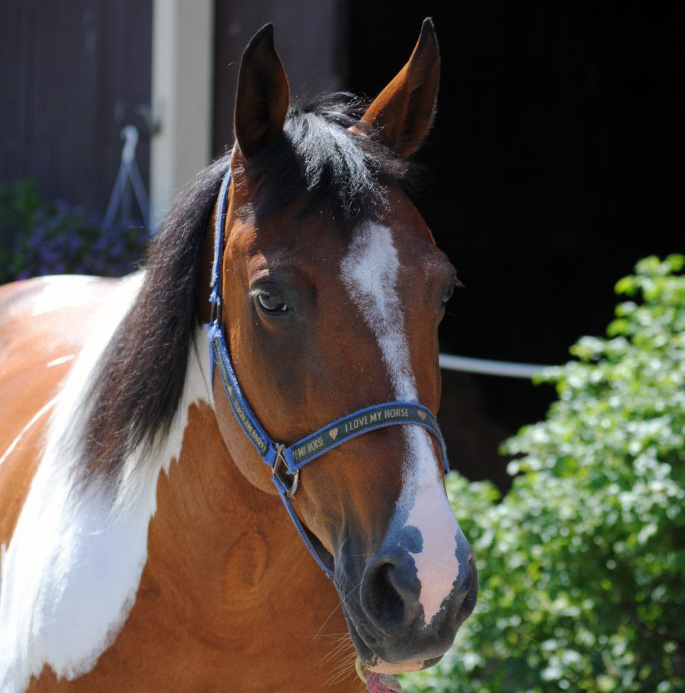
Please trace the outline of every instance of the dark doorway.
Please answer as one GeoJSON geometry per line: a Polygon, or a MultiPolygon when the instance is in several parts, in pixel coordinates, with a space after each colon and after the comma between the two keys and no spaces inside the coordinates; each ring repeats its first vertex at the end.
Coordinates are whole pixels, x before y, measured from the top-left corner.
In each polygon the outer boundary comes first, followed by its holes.
{"type": "MultiPolygon", "coordinates": [[[[441,342],[443,351],[485,358],[554,364],[568,360],[568,347],[582,334],[603,334],[616,302],[612,287],[644,255],[684,251],[683,220],[683,111],[682,107],[684,10],[678,5],[646,6],[635,3],[539,3],[527,9],[513,3],[404,3],[351,1],[349,23],[350,87],[374,96],[405,62],[416,40],[423,16],[434,17],[443,59],[440,102],[434,130],[420,157],[433,174],[419,206],[444,250],[450,255],[466,288],[453,302],[451,314],[442,325],[441,342]]],[[[543,417],[552,395],[551,388],[534,388],[526,382],[483,376],[448,375],[441,419],[453,438],[450,453],[454,464],[473,477],[489,476],[506,485],[495,450],[500,440],[523,424],[543,417]],[[478,424],[471,415],[479,406],[485,419],[478,424]]]]}

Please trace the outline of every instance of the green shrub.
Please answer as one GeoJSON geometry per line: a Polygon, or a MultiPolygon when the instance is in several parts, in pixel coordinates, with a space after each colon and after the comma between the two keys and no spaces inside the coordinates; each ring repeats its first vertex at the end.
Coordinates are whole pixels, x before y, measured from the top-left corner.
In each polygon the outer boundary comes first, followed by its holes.
{"type": "Polygon", "coordinates": [[[453,473],[447,483],[454,508],[475,548],[481,579],[480,606],[458,635],[455,646],[435,669],[404,678],[405,690],[444,692],[602,691],[665,693],[685,690],[685,277],[681,274],[685,258],[673,255],[662,261],[652,257],[639,262],[636,275],[620,280],[616,289],[632,299],[619,305],[607,339],[582,338],[571,351],[578,360],[547,372],[543,379],[557,383],[558,398],[544,422],[527,427],[505,445],[507,452],[522,455],[509,466],[516,476],[511,492],[501,502],[489,484],[471,484],[453,473]]]}
{"type": "Polygon", "coordinates": [[[37,275],[72,273],[118,276],[131,272],[142,257],[147,240],[147,232],[133,221],[120,221],[106,228],[100,219],[81,208],[50,202],[40,194],[34,181],[29,178],[14,183],[0,185],[0,284],[37,275]]]}

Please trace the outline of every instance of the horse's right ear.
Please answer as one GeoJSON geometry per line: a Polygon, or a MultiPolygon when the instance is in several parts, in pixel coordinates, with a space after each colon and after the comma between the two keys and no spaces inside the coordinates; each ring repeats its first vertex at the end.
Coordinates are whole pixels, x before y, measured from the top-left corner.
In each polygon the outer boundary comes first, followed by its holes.
{"type": "Polygon", "coordinates": [[[234,123],[235,136],[241,151],[247,157],[252,156],[271,139],[282,131],[290,100],[287,76],[274,47],[272,24],[267,24],[255,34],[243,53],[239,74],[235,108],[234,123]]]}

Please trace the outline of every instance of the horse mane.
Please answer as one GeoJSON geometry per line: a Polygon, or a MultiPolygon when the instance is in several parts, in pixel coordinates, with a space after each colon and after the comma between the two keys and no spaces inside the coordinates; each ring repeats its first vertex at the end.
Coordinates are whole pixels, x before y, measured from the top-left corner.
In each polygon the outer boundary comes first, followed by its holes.
{"type": "MultiPolygon", "coordinates": [[[[131,309],[117,329],[98,366],[86,394],[88,405],[83,454],[84,478],[116,482],[125,459],[142,444],[151,447],[157,436],[168,433],[182,396],[189,357],[198,325],[198,295],[204,244],[220,185],[230,161],[228,154],[200,173],[177,197],[171,211],[148,251],[144,283],[131,309]]],[[[382,211],[385,204],[385,184],[393,182],[408,188],[413,167],[388,147],[380,137],[355,134],[347,129],[359,122],[365,104],[344,93],[321,98],[303,107],[291,106],[282,134],[249,161],[244,170],[258,190],[250,212],[258,222],[303,196],[307,201],[302,215],[324,208],[343,231],[382,211]]]]}
{"type": "Polygon", "coordinates": [[[229,160],[225,157],[200,173],[178,196],[158,235],[154,238],[148,251],[144,281],[134,304],[115,332],[94,375],[86,399],[89,404],[89,416],[85,427],[84,456],[87,478],[95,477],[113,480],[126,457],[142,443],[151,443],[157,433],[168,431],[183,391],[189,353],[198,324],[197,297],[205,237],[221,182],[229,160]]]}

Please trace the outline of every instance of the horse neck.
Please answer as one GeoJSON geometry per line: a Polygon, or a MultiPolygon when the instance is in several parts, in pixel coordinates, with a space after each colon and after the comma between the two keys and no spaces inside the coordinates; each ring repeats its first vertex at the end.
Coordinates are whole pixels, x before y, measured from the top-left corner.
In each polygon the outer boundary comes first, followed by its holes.
{"type": "Polygon", "coordinates": [[[171,579],[192,579],[182,590],[187,593],[197,592],[200,599],[208,600],[206,584],[223,575],[228,579],[232,573],[242,574],[247,582],[259,582],[267,568],[272,571],[273,545],[281,540],[279,516],[283,511],[277,497],[267,495],[247,482],[230,456],[221,436],[213,410],[207,402],[197,401],[190,405],[180,455],[158,479],[156,496],[157,508],[150,524],[149,555],[148,565],[152,571],[176,563],[178,568],[170,571],[171,579]],[[251,548],[249,552],[238,552],[241,565],[234,565],[235,549],[240,545],[251,548]]]}
{"type": "Polygon", "coordinates": [[[156,531],[157,526],[175,526],[178,539],[191,541],[194,537],[209,553],[212,542],[208,541],[214,533],[225,538],[227,525],[239,527],[248,516],[254,526],[258,523],[251,508],[260,508],[267,498],[242,478],[220,435],[209,387],[210,382],[209,351],[205,329],[198,327],[193,345],[190,350],[183,393],[170,427],[153,445],[136,452],[124,463],[114,505],[117,513],[144,513],[141,506],[149,504],[150,532],[156,531]]]}
{"type": "MultiPolygon", "coordinates": [[[[297,645],[290,653],[280,641],[275,655],[270,633],[278,640],[286,632],[293,643],[305,641],[321,658],[331,650],[331,636],[346,631],[334,587],[311,558],[277,497],[258,489],[246,480],[226,448],[212,406],[203,400],[190,403],[179,457],[158,478],[156,495],[157,507],[149,525],[148,554],[138,593],[159,595],[156,600],[137,600],[126,626],[139,637],[161,619],[179,624],[178,638],[187,638],[186,624],[192,624],[194,649],[196,634],[218,651],[229,653],[249,671],[259,666],[267,653],[253,644],[264,641],[273,661],[283,655],[276,668],[290,666],[297,658],[297,645]],[[170,619],[169,613],[182,614],[183,618],[170,619]]],[[[123,636],[121,647],[137,640],[123,636]]],[[[198,648],[197,656],[202,659],[206,654],[198,648]]],[[[320,678],[322,671],[312,674],[320,678]]]]}

